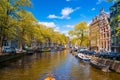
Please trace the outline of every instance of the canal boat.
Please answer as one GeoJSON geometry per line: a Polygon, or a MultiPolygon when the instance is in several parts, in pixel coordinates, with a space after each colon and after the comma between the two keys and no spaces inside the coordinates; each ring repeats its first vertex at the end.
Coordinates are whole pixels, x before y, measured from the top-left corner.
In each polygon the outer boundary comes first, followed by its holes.
{"type": "Polygon", "coordinates": [[[93,60],[91,61],[90,62],[91,67],[92,66],[105,72],[109,72],[110,70],[109,71],[109,66],[107,66],[94,60],[93,60]]]}
{"type": "Polygon", "coordinates": [[[55,80],[55,78],[52,78],[48,77],[43,80],[55,80]]]}
{"type": "Polygon", "coordinates": [[[34,50],[32,49],[27,49],[26,52],[28,55],[32,55],[34,52],[34,50]]]}
{"type": "Polygon", "coordinates": [[[55,79],[51,74],[47,74],[49,75],[43,80],[55,80],[55,79]]]}
{"type": "Polygon", "coordinates": [[[91,58],[87,57],[87,55],[80,53],[78,53],[77,56],[79,59],[86,61],[90,61],[90,59],[91,58]]]}

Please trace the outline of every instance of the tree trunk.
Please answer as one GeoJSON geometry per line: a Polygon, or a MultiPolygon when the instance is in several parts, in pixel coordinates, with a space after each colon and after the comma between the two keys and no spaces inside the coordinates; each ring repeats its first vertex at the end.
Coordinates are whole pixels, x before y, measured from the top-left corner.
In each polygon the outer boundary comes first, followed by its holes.
{"type": "Polygon", "coordinates": [[[0,35],[1,33],[0,38],[0,53],[2,53],[2,49],[3,41],[5,34],[4,36],[4,31],[2,27],[1,26],[1,31],[0,35]]]}
{"type": "Polygon", "coordinates": [[[21,49],[22,49],[22,44],[21,35],[18,31],[18,48],[21,49]]]}
{"type": "Polygon", "coordinates": [[[82,46],[83,40],[81,37],[80,48],[82,46]]]}
{"type": "Polygon", "coordinates": [[[0,53],[2,53],[2,47],[3,41],[3,37],[1,35],[0,40],[0,53]]]}
{"type": "Polygon", "coordinates": [[[83,38],[84,34],[82,29],[81,39],[80,46],[81,47],[83,42],[83,38]]]}
{"type": "Polygon", "coordinates": [[[22,49],[22,42],[20,38],[18,41],[18,48],[21,49],[22,49]]]}

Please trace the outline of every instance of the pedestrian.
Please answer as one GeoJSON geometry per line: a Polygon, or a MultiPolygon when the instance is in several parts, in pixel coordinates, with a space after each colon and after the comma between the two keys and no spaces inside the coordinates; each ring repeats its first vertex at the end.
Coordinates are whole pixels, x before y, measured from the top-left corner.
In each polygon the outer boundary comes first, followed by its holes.
{"type": "Polygon", "coordinates": [[[49,76],[43,80],[55,80],[55,79],[50,73],[46,76],[49,76]]]}

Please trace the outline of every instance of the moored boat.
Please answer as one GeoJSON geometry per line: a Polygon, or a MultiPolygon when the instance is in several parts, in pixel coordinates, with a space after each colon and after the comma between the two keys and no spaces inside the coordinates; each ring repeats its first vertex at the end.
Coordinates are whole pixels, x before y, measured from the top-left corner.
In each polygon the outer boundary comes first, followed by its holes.
{"type": "Polygon", "coordinates": [[[25,52],[29,55],[32,55],[34,52],[34,50],[30,49],[29,49],[25,52]]]}
{"type": "Polygon", "coordinates": [[[78,56],[77,57],[82,60],[86,61],[90,61],[90,59],[91,58],[87,57],[88,56],[80,53],[76,55],[78,56]]]}
{"type": "Polygon", "coordinates": [[[93,60],[91,61],[90,62],[91,67],[92,66],[105,72],[109,72],[110,70],[109,71],[109,66],[107,66],[94,60],[93,60]]]}

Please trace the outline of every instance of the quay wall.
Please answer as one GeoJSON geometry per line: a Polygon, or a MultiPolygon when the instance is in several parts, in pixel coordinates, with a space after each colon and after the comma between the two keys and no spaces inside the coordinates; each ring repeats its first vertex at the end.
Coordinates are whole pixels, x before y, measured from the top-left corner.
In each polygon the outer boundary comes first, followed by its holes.
{"type": "Polygon", "coordinates": [[[103,64],[110,67],[109,68],[109,69],[118,73],[120,73],[120,61],[112,60],[108,59],[98,58],[97,61],[98,62],[103,64]]]}
{"type": "Polygon", "coordinates": [[[5,55],[0,55],[0,63],[14,59],[25,55],[25,53],[18,53],[13,55],[9,54],[5,55]]]}

